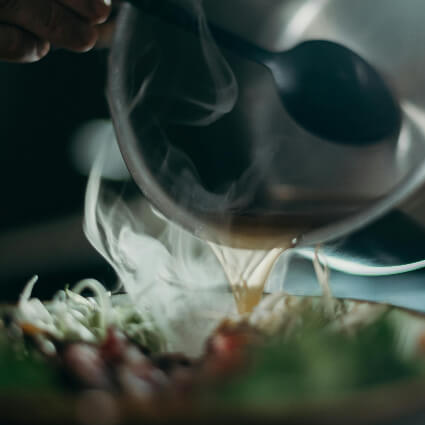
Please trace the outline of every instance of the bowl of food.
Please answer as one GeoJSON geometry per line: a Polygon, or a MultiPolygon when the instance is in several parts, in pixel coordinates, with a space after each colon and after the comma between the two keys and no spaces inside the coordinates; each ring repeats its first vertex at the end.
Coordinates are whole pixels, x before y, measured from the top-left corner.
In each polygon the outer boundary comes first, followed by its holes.
{"type": "Polygon", "coordinates": [[[2,308],[0,348],[0,403],[3,419],[9,423],[129,424],[140,423],[200,422],[215,424],[220,422],[302,424],[392,424],[423,420],[425,393],[425,318],[421,315],[384,305],[333,299],[329,293],[320,297],[295,297],[282,292],[266,295],[251,314],[228,316],[211,331],[206,331],[202,352],[195,356],[170,351],[167,336],[149,313],[141,310],[125,295],[112,296],[96,281],[88,280],[55,295],[54,300],[44,303],[30,296],[34,281],[26,288],[17,306],[2,308]],[[81,297],[83,290],[92,290],[91,297],[81,297]]]}

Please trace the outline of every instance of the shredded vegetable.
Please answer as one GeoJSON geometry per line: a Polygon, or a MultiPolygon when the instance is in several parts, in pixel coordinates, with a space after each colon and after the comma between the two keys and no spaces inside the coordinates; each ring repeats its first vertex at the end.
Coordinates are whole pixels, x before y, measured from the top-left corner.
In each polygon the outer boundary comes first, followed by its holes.
{"type": "Polygon", "coordinates": [[[40,333],[61,341],[79,341],[91,343],[97,343],[103,340],[106,336],[109,328],[117,328],[134,340],[154,352],[161,352],[165,345],[164,340],[147,312],[141,313],[129,302],[125,298],[113,297],[104,287],[101,283],[93,279],[87,279],[77,283],[73,289],[60,290],[50,302],[44,303],[36,298],[31,298],[32,291],[38,279],[36,275],[28,283],[23,291],[14,314],[16,322],[24,329],[30,326],[33,330],[38,329],[40,333]],[[94,297],[87,298],[81,295],[84,291],[90,291],[94,297]]]}

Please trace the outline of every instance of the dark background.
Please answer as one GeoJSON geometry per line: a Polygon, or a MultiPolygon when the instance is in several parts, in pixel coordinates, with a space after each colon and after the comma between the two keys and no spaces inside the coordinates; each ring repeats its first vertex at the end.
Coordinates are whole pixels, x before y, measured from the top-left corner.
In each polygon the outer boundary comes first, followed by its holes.
{"type": "Polygon", "coordinates": [[[113,283],[114,277],[112,272],[90,246],[83,235],[82,226],[82,213],[87,177],[77,172],[70,155],[73,134],[81,124],[97,118],[107,118],[109,114],[105,97],[107,50],[97,50],[81,55],[57,50],[38,63],[26,65],[0,63],[0,131],[1,143],[0,166],[1,202],[0,215],[0,280],[2,300],[15,300],[28,279],[36,273],[41,277],[35,291],[37,296],[47,297],[67,284],[71,284],[80,278],[95,277],[109,284],[113,283]]]}

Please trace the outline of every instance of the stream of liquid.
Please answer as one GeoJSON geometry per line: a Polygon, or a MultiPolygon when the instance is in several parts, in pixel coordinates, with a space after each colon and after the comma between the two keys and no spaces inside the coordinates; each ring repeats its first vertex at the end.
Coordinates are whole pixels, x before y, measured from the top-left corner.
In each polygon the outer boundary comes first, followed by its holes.
{"type": "Polygon", "coordinates": [[[264,241],[260,244],[263,248],[257,249],[236,248],[219,244],[209,243],[212,249],[223,268],[232,290],[239,314],[251,313],[261,300],[266,283],[274,265],[280,256],[288,249],[294,246],[296,236],[300,234],[296,231],[287,231],[283,236],[274,241],[270,248],[264,248],[264,241]]]}

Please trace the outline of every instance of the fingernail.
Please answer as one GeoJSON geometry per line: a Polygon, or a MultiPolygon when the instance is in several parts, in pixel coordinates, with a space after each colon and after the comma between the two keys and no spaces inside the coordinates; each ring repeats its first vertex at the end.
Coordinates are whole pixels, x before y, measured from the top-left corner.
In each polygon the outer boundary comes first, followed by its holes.
{"type": "Polygon", "coordinates": [[[77,51],[83,52],[87,52],[91,50],[95,45],[97,40],[97,31],[94,27],[88,26],[84,26],[86,27],[81,27],[78,36],[79,46],[77,47],[77,51]]]}
{"type": "Polygon", "coordinates": [[[45,41],[39,41],[37,44],[37,54],[40,59],[45,56],[49,52],[50,48],[50,43],[45,41]]]}
{"type": "Polygon", "coordinates": [[[101,24],[105,22],[108,18],[110,11],[111,0],[98,0],[93,4],[94,6],[94,12],[96,17],[93,21],[94,24],[101,24]]]}
{"type": "Polygon", "coordinates": [[[40,41],[39,41],[34,44],[33,43],[32,49],[27,52],[26,53],[26,54],[22,56],[21,60],[22,62],[31,63],[36,62],[43,58],[48,52],[50,48],[50,44],[48,42],[40,41]]]}

